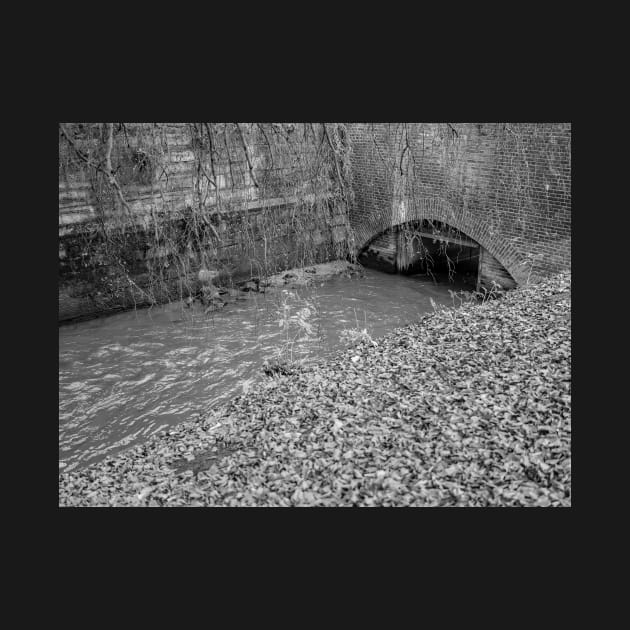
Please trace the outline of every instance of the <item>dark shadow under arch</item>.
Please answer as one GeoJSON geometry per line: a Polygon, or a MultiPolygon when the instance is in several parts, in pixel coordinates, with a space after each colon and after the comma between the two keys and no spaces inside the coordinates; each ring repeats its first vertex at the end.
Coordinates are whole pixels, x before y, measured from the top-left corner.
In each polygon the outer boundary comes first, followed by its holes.
{"type": "Polygon", "coordinates": [[[518,283],[508,269],[481,243],[462,230],[443,221],[425,218],[408,221],[394,225],[375,235],[364,243],[358,254],[359,260],[368,266],[392,273],[426,273],[435,279],[434,272],[439,275],[445,271],[450,282],[456,277],[469,284],[474,283],[478,289],[482,286],[491,287],[493,279],[505,288],[514,288],[518,283]]]}
{"type": "Polygon", "coordinates": [[[499,263],[516,285],[527,283],[531,270],[525,258],[513,244],[502,238],[498,231],[487,225],[484,220],[463,208],[455,211],[449,203],[439,198],[424,198],[413,204],[413,209],[407,207],[402,221],[396,216],[394,211],[377,216],[356,219],[353,223],[357,256],[381,235],[390,229],[420,221],[437,222],[448,225],[478,244],[499,263]]]}

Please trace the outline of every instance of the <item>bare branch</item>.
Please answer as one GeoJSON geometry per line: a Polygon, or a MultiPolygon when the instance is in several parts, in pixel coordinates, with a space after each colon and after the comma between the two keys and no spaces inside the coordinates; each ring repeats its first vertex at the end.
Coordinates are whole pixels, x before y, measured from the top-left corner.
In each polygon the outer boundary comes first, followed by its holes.
{"type": "Polygon", "coordinates": [[[254,184],[259,189],[259,185],[257,181],[255,176],[254,171],[250,157],[248,148],[245,142],[243,134],[241,129],[239,123],[233,123],[235,124],[239,134],[244,151],[245,155],[248,165],[251,177],[254,184]]]}

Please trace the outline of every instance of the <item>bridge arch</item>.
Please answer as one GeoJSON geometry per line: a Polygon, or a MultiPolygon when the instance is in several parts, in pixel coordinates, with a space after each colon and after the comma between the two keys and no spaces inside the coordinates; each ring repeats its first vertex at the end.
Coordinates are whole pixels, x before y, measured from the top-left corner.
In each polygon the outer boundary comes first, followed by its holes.
{"type": "Polygon", "coordinates": [[[457,209],[441,198],[423,198],[410,204],[404,199],[395,204],[391,213],[383,213],[378,217],[367,217],[351,216],[351,223],[355,232],[356,255],[358,256],[380,235],[390,229],[424,221],[438,222],[454,228],[478,244],[505,269],[517,285],[526,283],[531,270],[523,255],[515,246],[500,235],[498,229],[494,229],[477,213],[463,206],[457,209]]]}

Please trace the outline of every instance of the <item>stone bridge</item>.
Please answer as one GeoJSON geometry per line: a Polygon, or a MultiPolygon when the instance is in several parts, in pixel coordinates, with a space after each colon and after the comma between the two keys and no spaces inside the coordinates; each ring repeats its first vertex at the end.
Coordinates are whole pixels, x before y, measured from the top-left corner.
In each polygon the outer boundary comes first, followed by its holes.
{"type": "Polygon", "coordinates": [[[369,247],[395,249],[394,238],[382,238],[395,232],[397,227],[427,220],[448,225],[469,239],[467,245],[478,245],[480,254],[479,275],[481,284],[489,285],[493,279],[503,286],[515,286],[570,267],[570,139],[570,124],[463,124],[383,123],[349,125],[352,154],[354,203],[350,211],[350,222],[355,234],[355,250],[358,255],[369,247]]]}

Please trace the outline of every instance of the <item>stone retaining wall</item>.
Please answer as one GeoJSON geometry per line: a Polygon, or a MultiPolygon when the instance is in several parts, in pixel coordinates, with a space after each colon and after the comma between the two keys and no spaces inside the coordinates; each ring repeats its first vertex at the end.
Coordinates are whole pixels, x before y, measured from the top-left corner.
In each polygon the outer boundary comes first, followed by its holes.
{"type": "MultiPolygon", "coordinates": [[[[115,191],[93,165],[90,169],[60,131],[59,162],[59,321],[96,316],[139,305],[183,297],[198,288],[195,279],[200,268],[212,266],[230,280],[348,256],[350,232],[346,205],[341,202],[337,183],[331,175],[336,167],[321,149],[321,128],[305,124],[275,126],[234,123],[216,127],[214,138],[202,123],[115,123],[111,160],[127,206],[122,204],[115,191]],[[192,232],[205,232],[203,251],[181,249],[192,232]],[[170,234],[170,238],[159,238],[162,232],[170,234]]],[[[106,144],[106,124],[66,123],[63,128],[84,156],[93,164],[103,163],[106,144]]]]}

